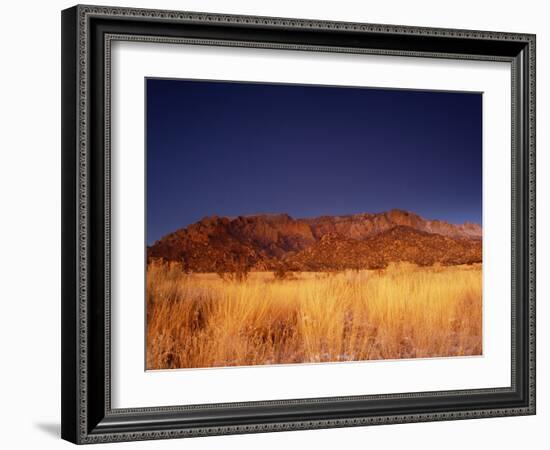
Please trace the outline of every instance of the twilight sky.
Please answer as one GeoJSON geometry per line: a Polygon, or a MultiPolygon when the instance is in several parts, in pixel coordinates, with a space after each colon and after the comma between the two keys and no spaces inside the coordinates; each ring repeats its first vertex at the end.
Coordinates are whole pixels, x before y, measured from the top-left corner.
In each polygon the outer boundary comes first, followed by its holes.
{"type": "Polygon", "coordinates": [[[482,207],[482,94],[294,85],[263,84],[157,79],[147,79],[147,243],[151,244],[166,234],[210,215],[229,216],[284,212],[296,217],[377,212],[398,208],[415,212],[428,219],[440,219],[455,223],[470,221],[481,223],[482,207]]]}

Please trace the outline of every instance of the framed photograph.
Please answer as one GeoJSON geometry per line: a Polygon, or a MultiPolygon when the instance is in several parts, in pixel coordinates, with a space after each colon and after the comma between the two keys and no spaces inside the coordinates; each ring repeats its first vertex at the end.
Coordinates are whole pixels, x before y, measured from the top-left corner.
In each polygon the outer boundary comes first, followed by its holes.
{"type": "Polygon", "coordinates": [[[62,438],[78,444],[535,414],[535,35],[90,6],[77,6],[62,12],[62,438]]]}

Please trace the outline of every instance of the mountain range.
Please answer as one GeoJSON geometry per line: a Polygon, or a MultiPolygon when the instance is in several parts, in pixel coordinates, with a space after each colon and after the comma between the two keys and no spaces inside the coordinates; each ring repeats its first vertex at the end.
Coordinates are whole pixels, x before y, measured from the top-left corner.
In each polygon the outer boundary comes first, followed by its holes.
{"type": "Polygon", "coordinates": [[[148,259],[159,259],[182,262],[186,270],[193,272],[227,272],[239,269],[252,270],[275,270],[312,271],[383,268],[392,261],[409,261],[423,266],[438,263],[445,265],[480,263],[482,259],[482,230],[480,224],[468,223],[457,225],[440,220],[427,220],[416,214],[408,211],[394,209],[383,213],[365,213],[341,216],[323,216],[311,218],[294,218],[286,214],[261,214],[248,216],[228,217],[210,216],[165,236],[147,248],[148,259]]]}

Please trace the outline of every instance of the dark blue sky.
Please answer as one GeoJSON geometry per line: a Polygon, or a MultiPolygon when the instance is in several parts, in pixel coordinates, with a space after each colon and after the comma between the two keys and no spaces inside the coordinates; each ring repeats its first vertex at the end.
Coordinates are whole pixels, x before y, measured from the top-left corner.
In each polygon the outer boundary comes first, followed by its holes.
{"type": "Polygon", "coordinates": [[[284,212],[294,217],[379,212],[395,208],[410,210],[430,219],[443,219],[455,224],[470,221],[481,223],[482,205],[482,94],[316,86],[147,79],[147,243],[151,244],[164,235],[210,215],[230,216],[284,212]]]}

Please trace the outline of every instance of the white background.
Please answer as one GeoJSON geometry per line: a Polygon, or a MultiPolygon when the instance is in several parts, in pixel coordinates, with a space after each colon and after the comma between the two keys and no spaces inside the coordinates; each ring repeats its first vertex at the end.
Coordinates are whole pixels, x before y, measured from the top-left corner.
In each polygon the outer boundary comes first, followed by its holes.
{"type": "MultiPolygon", "coordinates": [[[[0,411],[2,427],[0,441],[3,448],[68,448],[70,444],[59,441],[60,353],[59,315],[60,311],[60,22],[59,11],[73,3],[55,0],[48,2],[28,2],[3,5],[3,25],[0,29],[2,54],[0,111],[2,115],[0,178],[2,251],[0,261],[2,311],[0,329],[1,356],[0,411]]],[[[239,0],[153,1],[134,0],[130,3],[111,0],[107,4],[249,14],[511,31],[538,33],[538,39],[538,196],[538,278],[538,416],[525,417],[282,433],[204,438],[191,440],[116,444],[121,448],[267,448],[332,447],[370,448],[447,449],[481,448],[487,446],[504,449],[522,447],[543,448],[550,416],[550,392],[545,381],[548,377],[550,327],[545,326],[549,309],[546,300],[550,294],[547,274],[550,269],[545,252],[550,250],[548,234],[542,231],[550,228],[550,214],[543,194],[550,189],[550,177],[542,176],[550,170],[549,154],[543,150],[550,145],[548,133],[543,125],[549,121],[550,89],[544,81],[550,77],[548,50],[550,31],[547,27],[547,12],[542,1],[464,1],[444,4],[438,1],[394,1],[359,3],[343,0],[337,2],[272,0],[261,2],[239,0]]]]}
{"type": "Polygon", "coordinates": [[[112,152],[112,315],[112,404],[114,408],[125,408],[169,405],[357,395],[510,386],[510,309],[511,203],[509,192],[511,187],[510,105],[511,75],[509,63],[397,57],[281,51],[257,49],[208,47],[117,42],[112,46],[112,152]],[[483,92],[483,257],[484,261],[483,282],[483,357],[417,359],[394,361],[373,361],[337,364],[300,364],[201,370],[144,371],[144,273],[143,260],[145,188],[144,108],[143,89],[145,76],[280,82],[387,87],[483,92]],[[396,370],[408,376],[395,377],[396,370]]]}

